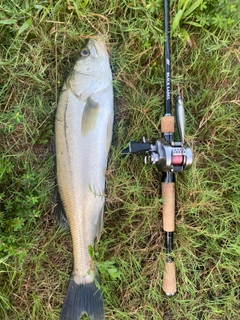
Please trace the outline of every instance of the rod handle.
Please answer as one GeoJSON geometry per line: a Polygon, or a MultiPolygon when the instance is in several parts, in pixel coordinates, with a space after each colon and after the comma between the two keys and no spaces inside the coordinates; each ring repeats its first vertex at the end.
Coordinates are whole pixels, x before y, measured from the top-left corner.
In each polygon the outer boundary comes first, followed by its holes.
{"type": "Polygon", "coordinates": [[[162,184],[162,188],[163,208],[163,230],[166,232],[173,232],[175,229],[175,184],[176,183],[172,182],[167,183],[163,182],[162,184]]]}
{"type": "Polygon", "coordinates": [[[163,290],[166,294],[168,296],[172,296],[175,294],[176,290],[176,273],[175,264],[172,260],[172,262],[166,262],[164,271],[163,282],[163,290]]]}

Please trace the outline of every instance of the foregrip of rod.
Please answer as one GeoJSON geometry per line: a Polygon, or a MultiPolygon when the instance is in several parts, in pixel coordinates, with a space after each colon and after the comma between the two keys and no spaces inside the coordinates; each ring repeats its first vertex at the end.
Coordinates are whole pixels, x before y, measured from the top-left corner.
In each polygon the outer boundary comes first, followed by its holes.
{"type": "MultiPolygon", "coordinates": [[[[175,182],[162,182],[162,186],[163,208],[163,228],[167,235],[173,235],[175,228],[175,182]]],[[[175,264],[171,256],[172,246],[173,237],[169,237],[171,238],[166,247],[167,251],[167,261],[165,265],[163,280],[163,291],[169,296],[173,296],[176,291],[176,275],[175,264]]]]}
{"type": "MultiPolygon", "coordinates": [[[[165,140],[169,142],[171,142],[173,138],[174,130],[174,117],[169,115],[166,115],[162,117],[161,122],[161,133],[162,133],[165,140]]],[[[167,108],[170,110],[170,107],[167,108]]]]}
{"type": "Polygon", "coordinates": [[[174,131],[174,117],[172,116],[164,116],[163,118],[162,116],[161,123],[161,132],[164,133],[173,133],[174,131]]]}

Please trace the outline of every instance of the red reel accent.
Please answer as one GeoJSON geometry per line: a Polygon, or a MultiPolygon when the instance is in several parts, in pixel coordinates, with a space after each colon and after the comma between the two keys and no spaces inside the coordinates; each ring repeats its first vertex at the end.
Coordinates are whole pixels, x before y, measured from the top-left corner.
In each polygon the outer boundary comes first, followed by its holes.
{"type": "Polygon", "coordinates": [[[172,164],[175,165],[181,165],[183,162],[183,156],[181,155],[174,155],[172,158],[172,164]]]}

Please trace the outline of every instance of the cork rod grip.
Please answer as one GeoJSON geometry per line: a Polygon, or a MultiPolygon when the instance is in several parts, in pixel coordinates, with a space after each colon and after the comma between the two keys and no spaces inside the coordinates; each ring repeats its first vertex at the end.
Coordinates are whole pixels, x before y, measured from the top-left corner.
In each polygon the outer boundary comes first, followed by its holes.
{"type": "Polygon", "coordinates": [[[173,232],[175,229],[175,185],[174,181],[169,183],[162,183],[162,188],[163,208],[163,230],[166,232],[173,232]]]}
{"type": "Polygon", "coordinates": [[[161,132],[164,133],[170,132],[173,133],[174,131],[174,117],[172,116],[164,116],[163,118],[162,116],[161,123],[161,132]]]}
{"type": "Polygon", "coordinates": [[[167,262],[165,265],[165,267],[163,279],[163,290],[166,294],[168,296],[172,296],[175,294],[176,290],[176,276],[175,263],[173,262],[167,262]]]}

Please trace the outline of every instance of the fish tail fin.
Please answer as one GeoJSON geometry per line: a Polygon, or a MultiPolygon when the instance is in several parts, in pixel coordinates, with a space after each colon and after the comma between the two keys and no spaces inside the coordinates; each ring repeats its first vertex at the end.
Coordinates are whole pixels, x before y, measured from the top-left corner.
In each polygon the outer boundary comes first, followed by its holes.
{"type": "Polygon", "coordinates": [[[78,320],[85,314],[89,315],[92,320],[103,320],[105,319],[103,298],[101,289],[97,285],[95,281],[90,283],[78,284],[71,277],[69,284],[67,292],[62,309],[60,317],[60,320],[78,320]]]}

